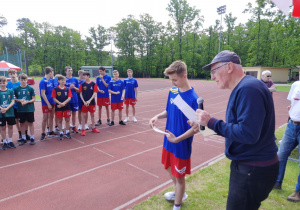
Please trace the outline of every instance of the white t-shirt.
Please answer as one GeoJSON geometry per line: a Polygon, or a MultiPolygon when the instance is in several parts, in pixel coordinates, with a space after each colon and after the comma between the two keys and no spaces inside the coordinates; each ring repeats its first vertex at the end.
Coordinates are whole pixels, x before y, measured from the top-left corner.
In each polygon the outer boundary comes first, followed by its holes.
{"type": "Polygon", "coordinates": [[[292,85],[289,93],[287,99],[291,101],[291,107],[289,111],[289,115],[292,120],[298,122],[300,122],[300,81],[297,81],[292,84],[292,85]]]}

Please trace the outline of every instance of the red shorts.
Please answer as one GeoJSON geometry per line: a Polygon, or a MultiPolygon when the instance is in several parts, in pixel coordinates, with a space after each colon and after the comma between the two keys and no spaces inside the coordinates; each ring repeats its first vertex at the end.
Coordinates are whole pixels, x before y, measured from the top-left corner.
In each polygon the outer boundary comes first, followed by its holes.
{"type": "Polygon", "coordinates": [[[171,167],[171,172],[174,177],[179,178],[185,177],[185,174],[191,174],[191,159],[180,159],[174,156],[174,154],[167,151],[163,146],[162,157],[162,163],[164,166],[166,170],[170,167],[171,167]]]}
{"type": "Polygon", "coordinates": [[[71,111],[70,110],[66,110],[64,111],[58,111],[54,112],[56,113],[56,118],[60,119],[63,118],[70,118],[71,116],[71,111]]]}
{"type": "Polygon", "coordinates": [[[91,105],[87,106],[83,105],[82,106],[81,112],[84,113],[90,112],[93,113],[96,111],[95,105],[91,105]]]}
{"type": "Polygon", "coordinates": [[[111,103],[111,108],[112,110],[116,110],[119,109],[119,110],[123,109],[123,102],[119,102],[121,103],[111,103]]]}
{"type": "Polygon", "coordinates": [[[126,104],[124,105],[132,105],[132,106],[136,105],[136,99],[127,98],[127,100],[126,98],[124,103],[126,104]]]}
{"type": "Polygon", "coordinates": [[[105,98],[97,98],[97,106],[109,106],[110,105],[110,101],[109,97],[105,98]]]}
{"type": "Polygon", "coordinates": [[[42,113],[51,113],[51,111],[55,108],[55,104],[50,105],[52,106],[52,110],[49,110],[48,105],[42,105],[42,113]]]}

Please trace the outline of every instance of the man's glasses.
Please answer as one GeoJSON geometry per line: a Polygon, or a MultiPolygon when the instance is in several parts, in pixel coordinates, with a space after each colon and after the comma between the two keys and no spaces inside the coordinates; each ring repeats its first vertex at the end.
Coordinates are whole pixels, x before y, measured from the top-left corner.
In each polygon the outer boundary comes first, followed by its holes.
{"type": "Polygon", "coordinates": [[[270,75],[266,76],[269,77],[273,77],[270,75]]]}
{"type": "Polygon", "coordinates": [[[210,74],[213,76],[214,75],[216,70],[217,70],[221,67],[229,63],[225,63],[225,64],[219,66],[213,69],[212,69],[210,74]]]}

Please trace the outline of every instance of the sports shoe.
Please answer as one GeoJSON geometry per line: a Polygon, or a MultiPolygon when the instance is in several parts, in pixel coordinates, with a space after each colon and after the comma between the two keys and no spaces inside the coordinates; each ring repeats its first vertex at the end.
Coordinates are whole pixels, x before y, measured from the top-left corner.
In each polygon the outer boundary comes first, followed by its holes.
{"type": "Polygon", "coordinates": [[[19,142],[19,146],[21,146],[27,143],[27,140],[22,139],[20,143],[19,142]]]}
{"type": "Polygon", "coordinates": [[[92,132],[96,133],[100,133],[100,132],[95,126],[92,130],[92,132]]]}
{"type": "Polygon", "coordinates": [[[55,137],[56,135],[57,134],[53,131],[52,131],[48,133],[48,136],[51,137],[55,137]]]}
{"type": "MultiPolygon", "coordinates": [[[[49,136],[50,132],[49,128],[47,127],[46,131],[46,135],[49,136]]],[[[28,140],[28,139],[27,138],[27,140],[28,140]]]]}
{"type": "Polygon", "coordinates": [[[276,185],[276,183],[273,187],[273,189],[276,189],[281,190],[282,189],[281,185],[276,185]]]}
{"type": "Polygon", "coordinates": [[[3,145],[3,140],[1,140],[1,144],[3,145]]]}
{"type": "Polygon", "coordinates": [[[111,124],[110,123],[110,119],[107,119],[107,125],[111,124]]]}
{"type": "Polygon", "coordinates": [[[35,145],[35,141],[32,137],[30,140],[30,145],[35,145]]]}
{"type": "Polygon", "coordinates": [[[59,136],[59,140],[63,140],[63,134],[60,134],[59,136]]]}
{"type": "Polygon", "coordinates": [[[126,122],[125,124],[122,120],[118,122],[120,123],[118,124],[122,125],[126,125],[126,122]]]}
{"type": "Polygon", "coordinates": [[[19,136],[18,140],[16,141],[21,142],[22,138],[22,136],[19,136]]]}
{"type": "Polygon", "coordinates": [[[3,143],[2,150],[6,150],[8,148],[8,144],[7,143],[3,143]]]}
{"type": "Polygon", "coordinates": [[[70,139],[72,138],[70,134],[70,132],[66,134],[66,136],[69,140],[70,139]]]}
{"type": "Polygon", "coordinates": [[[82,128],[82,125],[80,124],[79,123],[78,130],[79,132],[82,128]]]}
{"type": "MultiPolygon", "coordinates": [[[[172,201],[176,200],[175,199],[175,192],[174,191],[172,192],[168,192],[164,194],[164,196],[167,200],[172,201]]],[[[187,199],[188,196],[185,192],[182,199],[182,201],[183,201],[187,199]]]]}
{"type": "Polygon", "coordinates": [[[89,128],[88,124],[85,124],[85,130],[89,130],[89,128]]]}
{"type": "Polygon", "coordinates": [[[99,121],[96,123],[95,122],[95,126],[98,126],[102,124],[101,120],[97,120],[99,121]]]}
{"type": "Polygon", "coordinates": [[[85,129],[82,129],[81,132],[81,136],[85,136],[86,134],[85,129]]]}
{"type": "Polygon", "coordinates": [[[30,137],[27,133],[26,136],[26,140],[30,140],[30,137]]]}
{"type": "Polygon", "coordinates": [[[132,118],[133,122],[137,122],[137,119],[133,116],[132,118]]]}
{"type": "Polygon", "coordinates": [[[40,141],[44,141],[46,138],[46,137],[45,133],[42,133],[41,136],[40,141]]]}
{"type": "Polygon", "coordinates": [[[16,147],[13,142],[9,142],[8,144],[8,148],[16,148],[16,147]]]}
{"type": "Polygon", "coordinates": [[[127,121],[128,123],[129,117],[126,117],[124,120],[125,124],[127,121]]]}
{"type": "Polygon", "coordinates": [[[114,121],[112,121],[107,125],[112,126],[114,125],[114,121]]]}
{"type": "Polygon", "coordinates": [[[75,126],[73,127],[72,128],[73,133],[78,133],[78,131],[76,127],[75,126]]]}
{"type": "Polygon", "coordinates": [[[59,130],[58,126],[55,126],[55,132],[59,132],[59,130]]]}
{"type": "Polygon", "coordinates": [[[294,191],[291,195],[287,197],[287,200],[290,201],[295,202],[299,202],[300,200],[300,191],[294,191]]]}

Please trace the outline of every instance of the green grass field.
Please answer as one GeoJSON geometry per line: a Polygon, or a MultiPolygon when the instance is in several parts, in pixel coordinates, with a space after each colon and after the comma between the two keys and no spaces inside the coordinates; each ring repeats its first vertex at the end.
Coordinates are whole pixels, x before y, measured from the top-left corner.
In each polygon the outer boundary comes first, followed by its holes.
{"type": "MultiPolygon", "coordinates": [[[[197,172],[186,178],[186,192],[189,196],[187,200],[183,202],[181,209],[187,209],[191,210],[206,209],[204,210],[213,209],[217,210],[222,209],[226,209],[226,204],[227,200],[229,179],[230,167],[230,160],[224,158],[216,163],[197,172]]],[[[269,198],[264,201],[260,209],[276,210],[277,209],[300,209],[300,204],[287,201],[286,199],[294,190],[299,172],[298,162],[288,161],[282,190],[274,190],[270,193],[269,198]]],[[[160,193],[151,197],[147,200],[133,207],[134,210],[149,210],[155,209],[157,210],[172,209],[173,203],[169,202],[164,198],[163,193],[170,191],[174,191],[173,187],[164,190],[160,193]]],[[[281,140],[286,127],[285,126],[275,131],[276,133],[277,141],[281,140]]],[[[297,158],[298,153],[297,150],[293,152],[292,157],[297,158]]]]}
{"type": "Polygon", "coordinates": [[[276,87],[277,91],[282,92],[289,92],[291,87],[292,86],[278,86],[276,87]]]}

